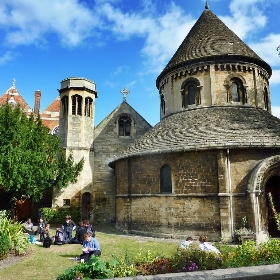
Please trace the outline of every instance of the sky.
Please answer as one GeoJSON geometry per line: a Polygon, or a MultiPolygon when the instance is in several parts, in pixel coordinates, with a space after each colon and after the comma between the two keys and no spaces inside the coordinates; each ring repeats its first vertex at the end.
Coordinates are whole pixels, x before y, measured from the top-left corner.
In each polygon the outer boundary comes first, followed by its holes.
{"type": "MultiPolygon", "coordinates": [[[[58,96],[61,80],[71,77],[83,77],[95,82],[98,94],[95,105],[95,126],[99,123],[124,100],[120,91],[125,87],[131,92],[127,95],[127,102],[153,126],[159,121],[159,94],[155,83],[156,79],[173,55],[194,24],[205,9],[206,0],[89,0],[0,0],[0,96],[12,86],[12,80],[16,79],[15,86],[32,109],[34,108],[34,92],[41,89],[41,112],[58,96]]],[[[211,11],[216,15],[266,62],[272,67],[273,73],[270,82],[272,113],[280,118],[280,58],[276,49],[280,44],[280,0],[207,0],[211,11]]]]}

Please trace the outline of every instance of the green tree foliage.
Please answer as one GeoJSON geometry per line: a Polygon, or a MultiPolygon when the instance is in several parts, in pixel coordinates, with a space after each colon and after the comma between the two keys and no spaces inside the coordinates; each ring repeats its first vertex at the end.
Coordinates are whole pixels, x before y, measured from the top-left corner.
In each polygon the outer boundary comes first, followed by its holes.
{"type": "Polygon", "coordinates": [[[63,189],[67,184],[76,182],[78,176],[83,167],[84,159],[75,164],[72,152],[67,156],[65,151],[62,146],[58,137],[51,135],[46,127],[42,123],[41,119],[32,115],[28,117],[25,114],[18,106],[14,108],[9,105],[5,105],[0,108],[0,187],[14,196],[19,197],[26,195],[37,201],[41,199],[46,188],[63,189]]]}

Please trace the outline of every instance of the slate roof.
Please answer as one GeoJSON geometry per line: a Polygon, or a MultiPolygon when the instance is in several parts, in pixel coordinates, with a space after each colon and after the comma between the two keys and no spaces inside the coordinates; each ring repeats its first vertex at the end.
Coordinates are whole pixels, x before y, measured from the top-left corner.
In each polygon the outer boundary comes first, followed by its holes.
{"type": "Polygon", "coordinates": [[[159,76],[157,81],[163,76],[170,71],[191,63],[207,61],[217,61],[219,58],[224,61],[228,60],[236,62],[242,61],[255,63],[267,70],[270,76],[272,71],[270,66],[264,61],[250,48],[231,30],[209,9],[205,9],[180,46],[167,65],[159,76]]]}
{"type": "Polygon", "coordinates": [[[176,113],[164,118],[154,127],[134,143],[128,147],[126,151],[118,155],[111,163],[122,158],[140,155],[159,153],[176,152],[200,150],[220,149],[265,148],[280,148],[280,120],[266,111],[252,107],[223,107],[213,106],[211,107],[199,108],[176,113]]]}

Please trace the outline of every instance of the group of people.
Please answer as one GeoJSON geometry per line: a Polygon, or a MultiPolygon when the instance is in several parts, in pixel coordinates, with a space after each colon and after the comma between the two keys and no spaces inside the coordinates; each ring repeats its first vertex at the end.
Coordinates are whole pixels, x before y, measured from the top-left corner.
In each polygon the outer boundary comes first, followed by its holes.
{"type": "Polygon", "coordinates": [[[43,242],[43,247],[49,247],[53,243],[57,245],[61,245],[69,243],[72,244],[82,244],[82,253],[80,257],[82,262],[87,262],[92,255],[101,256],[101,251],[100,246],[98,241],[95,237],[95,231],[93,227],[87,219],[83,221],[78,223],[78,227],[72,219],[70,215],[67,215],[64,222],[61,227],[56,229],[55,236],[51,237],[50,234],[50,224],[46,223],[42,217],[40,217],[37,228],[38,229],[34,230],[34,226],[30,218],[22,225],[26,233],[27,233],[32,237],[36,235],[40,235],[40,242],[43,242]],[[73,238],[73,233],[75,230],[75,235],[73,238]]]}
{"type": "MultiPolygon", "coordinates": [[[[212,252],[218,254],[220,254],[220,251],[214,246],[207,242],[208,239],[207,236],[200,236],[199,239],[200,244],[199,245],[199,249],[208,252],[212,252]]],[[[193,242],[193,238],[191,237],[187,237],[185,241],[180,242],[179,247],[179,248],[183,249],[187,249],[190,248],[193,242]]]]}

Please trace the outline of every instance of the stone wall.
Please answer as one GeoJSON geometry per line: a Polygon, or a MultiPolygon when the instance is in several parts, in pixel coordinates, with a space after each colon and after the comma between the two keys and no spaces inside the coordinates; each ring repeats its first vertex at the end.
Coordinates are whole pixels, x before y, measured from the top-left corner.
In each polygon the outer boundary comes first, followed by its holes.
{"type": "Polygon", "coordinates": [[[200,151],[194,152],[158,154],[124,159],[116,163],[117,188],[116,203],[117,226],[119,229],[151,235],[184,236],[191,235],[196,237],[205,233],[211,240],[216,240],[221,237],[230,239],[232,235],[230,230],[238,228],[242,225],[242,218],[246,215],[250,227],[254,228],[252,208],[250,197],[247,191],[248,175],[257,164],[264,159],[280,152],[272,149],[240,150],[236,149],[228,151],[224,150],[200,151]],[[172,184],[173,192],[169,194],[160,194],[160,167],[167,163],[172,169],[172,184]]]}
{"type": "Polygon", "coordinates": [[[114,170],[108,166],[109,159],[113,158],[118,153],[124,149],[147,131],[151,126],[124,101],[111,115],[96,128],[96,137],[94,140],[94,153],[95,157],[94,166],[93,191],[93,201],[92,206],[94,214],[94,222],[110,222],[115,220],[115,192],[116,180],[114,170]],[[118,118],[123,114],[129,114],[132,120],[131,129],[131,136],[118,136],[118,118]]]}

